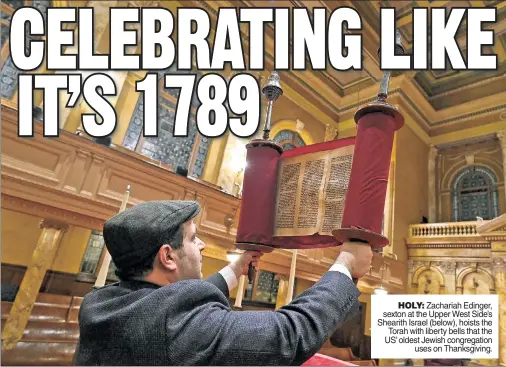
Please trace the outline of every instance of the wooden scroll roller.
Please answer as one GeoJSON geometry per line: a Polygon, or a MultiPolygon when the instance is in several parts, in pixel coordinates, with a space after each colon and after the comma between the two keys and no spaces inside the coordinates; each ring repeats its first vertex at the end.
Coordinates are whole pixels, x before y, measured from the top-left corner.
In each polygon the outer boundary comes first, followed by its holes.
{"type": "MultiPolygon", "coordinates": [[[[243,250],[252,250],[267,253],[274,251],[274,247],[270,246],[271,236],[274,224],[273,212],[270,208],[275,201],[278,160],[283,151],[282,147],[269,139],[273,103],[283,94],[278,74],[272,71],[267,84],[263,87],[262,91],[268,102],[267,114],[264,126],[263,139],[254,139],[246,146],[247,152],[246,160],[247,164],[244,175],[244,183],[237,237],[236,242],[236,247],[243,250]]],[[[255,269],[250,262],[248,277],[250,284],[255,277],[255,269]]]]}
{"type": "MultiPolygon", "coordinates": [[[[333,231],[333,236],[340,242],[356,241],[368,243],[373,249],[381,249],[389,243],[388,239],[382,235],[382,224],[389,172],[394,135],[404,124],[404,118],[396,107],[386,102],[389,82],[390,72],[385,72],[376,101],[362,106],[356,112],[354,118],[358,126],[348,190],[346,196],[341,228],[333,231]]],[[[396,31],[395,54],[403,54],[404,50],[402,46],[400,32],[396,31]]]]}

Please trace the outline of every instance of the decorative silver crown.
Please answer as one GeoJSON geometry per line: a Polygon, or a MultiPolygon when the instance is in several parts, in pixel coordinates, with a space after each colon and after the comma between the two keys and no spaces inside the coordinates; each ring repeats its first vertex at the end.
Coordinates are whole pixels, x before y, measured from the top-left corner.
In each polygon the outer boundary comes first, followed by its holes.
{"type": "MultiPolygon", "coordinates": [[[[405,54],[405,50],[402,44],[402,36],[399,30],[397,29],[395,33],[395,43],[394,54],[397,55],[403,55],[405,54]]],[[[381,48],[378,48],[378,57],[380,56],[380,52],[381,48]]]]}
{"type": "Polygon", "coordinates": [[[268,101],[276,101],[283,93],[280,82],[280,78],[277,72],[276,71],[272,71],[270,75],[269,79],[265,86],[262,88],[262,92],[268,101]]]}

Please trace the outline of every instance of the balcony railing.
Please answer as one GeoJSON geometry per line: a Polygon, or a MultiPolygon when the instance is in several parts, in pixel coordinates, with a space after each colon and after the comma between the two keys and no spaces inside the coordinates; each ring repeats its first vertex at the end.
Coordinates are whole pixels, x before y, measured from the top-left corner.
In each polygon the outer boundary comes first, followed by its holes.
{"type": "Polygon", "coordinates": [[[475,228],[484,222],[473,221],[471,222],[461,222],[439,223],[417,224],[409,226],[409,234],[410,238],[423,238],[456,236],[461,237],[477,236],[478,234],[475,228]]]}

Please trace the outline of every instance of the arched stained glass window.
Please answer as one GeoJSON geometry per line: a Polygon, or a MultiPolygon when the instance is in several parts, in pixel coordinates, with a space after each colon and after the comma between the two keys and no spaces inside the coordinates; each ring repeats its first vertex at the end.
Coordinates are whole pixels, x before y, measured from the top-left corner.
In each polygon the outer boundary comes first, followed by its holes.
{"type": "MultiPolygon", "coordinates": [[[[80,273],[89,275],[89,279],[96,278],[100,270],[101,262],[104,256],[105,246],[103,235],[100,231],[92,231],[89,238],[87,247],[81,266],[80,273]]],[[[118,281],[119,279],[115,274],[116,267],[113,261],[111,260],[108,271],[107,280],[110,281],[118,281]]]]}
{"type": "Polygon", "coordinates": [[[289,130],[282,130],[276,134],[273,140],[281,145],[285,151],[293,149],[297,147],[305,146],[306,144],[297,132],[289,130]]]}
{"type": "Polygon", "coordinates": [[[498,200],[497,181],[495,175],[490,169],[480,166],[475,166],[462,169],[455,178],[452,186],[453,194],[453,217],[454,221],[475,221],[479,216],[485,220],[493,219],[498,216],[498,200]]]}

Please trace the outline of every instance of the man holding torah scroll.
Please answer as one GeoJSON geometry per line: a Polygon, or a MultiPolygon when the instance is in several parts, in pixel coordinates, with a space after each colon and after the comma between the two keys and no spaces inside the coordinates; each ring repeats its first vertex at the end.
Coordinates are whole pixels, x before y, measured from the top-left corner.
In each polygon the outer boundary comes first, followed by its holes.
{"type": "MultiPolygon", "coordinates": [[[[386,102],[390,76],[388,71],[383,75],[377,100],[360,107],[354,115],[358,127],[356,137],[325,142],[285,151],[276,143],[269,139],[271,109],[273,101],[277,100],[283,93],[277,73],[272,71],[269,81],[263,89],[269,103],[263,139],[252,140],[247,146],[247,168],[245,172],[241,214],[239,219],[236,242],[237,247],[244,250],[257,250],[265,253],[272,252],[275,248],[294,249],[320,248],[337,246],[349,242],[366,243],[376,250],[383,248],[389,241],[381,232],[394,135],[404,124],[404,118],[396,107],[386,102]]],[[[404,53],[400,32],[396,30],[394,51],[397,56],[404,53]]]]}
{"type": "Polygon", "coordinates": [[[300,365],[313,356],[350,312],[357,311],[359,291],[351,279],[363,277],[371,267],[372,253],[370,245],[344,243],[335,263],[316,284],[297,297],[289,304],[274,311],[232,311],[227,299],[230,288],[235,285],[239,276],[247,273],[247,264],[258,260],[260,254],[253,251],[244,253],[236,267],[228,267],[206,280],[201,280],[202,252],[206,245],[197,237],[193,218],[200,212],[200,205],[194,201],[154,201],[136,205],[113,217],[105,223],[103,232],[106,245],[117,268],[121,281],[93,291],[84,297],[79,314],[80,338],[76,351],[75,364],[81,365],[300,365]]]}

